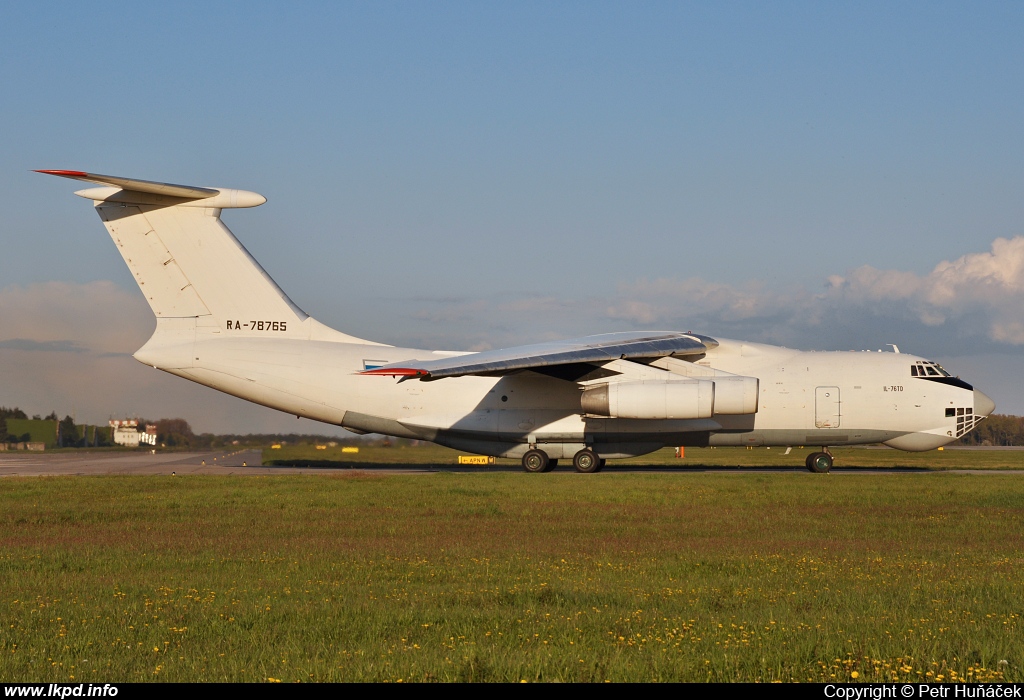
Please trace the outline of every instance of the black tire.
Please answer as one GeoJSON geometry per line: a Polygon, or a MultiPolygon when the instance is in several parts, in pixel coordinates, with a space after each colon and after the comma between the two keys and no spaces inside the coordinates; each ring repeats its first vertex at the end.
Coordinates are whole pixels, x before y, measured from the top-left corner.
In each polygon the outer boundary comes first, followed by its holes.
{"type": "Polygon", "coordinates": [[[547,472],[553,471],[557,467],[558,463],[558,459],[549,459],[548,464],[544,471],[547,472]]]}
{"type": "Polygon", "coordinates": [[[812,473],[828,473],[833,465],[833,460],[832,456],[824,452],[819,452],[812,455],[812,459],[809,460],[809,468],[812,473]]]}
{"type": "Polygon", "coordinates": [[[809,453],[805,459],[805,466],[809,471],[813,471],[812,468],[812,458],[816,456],[819,453],[809,453]]]}
{"type": "Polygon", "coordinates": [[[540,450],[532,449],[526,452],[522,458],[522,464],[525,471],[533,473],[541,473],[547,471],[549,463],[549,459],[546,453],[540,450]]]}
{"type": "Polygon", "coordinates": [[[573,459],[574,466],[577,472],[584,473],[594,473],[599,471],[601,466],[599,457],[590,449],[583,449],[576,453],[573,459]]]}

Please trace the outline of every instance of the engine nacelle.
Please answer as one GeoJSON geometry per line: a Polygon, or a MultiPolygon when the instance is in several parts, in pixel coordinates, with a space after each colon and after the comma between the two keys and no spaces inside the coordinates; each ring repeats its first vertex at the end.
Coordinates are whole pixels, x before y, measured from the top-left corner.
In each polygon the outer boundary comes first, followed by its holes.
{"type": "Polygon", "coordinates": [[[759,381],[756,377],[728,376],[711,379],[659,382],[642,381],[605,384],[584,389],[581,400],[583,412],[592,415],[619,418],[652,419],[696,419],[709,418],[713,415],[742,415],[756,413],[758,409],[759,381]]]}
{"type": "Polygon", "coordinates": [[[617,418],[648,419],[694,419],[711,418],[715,409],[715,384],[708,379],[664,382],[626,382],[607,384],[585,389],[581,399],[582,410],[587,414],[617,418]]]}
{"type": "Polygon", "coordinates": [[[759,381],[757,377],[735,376],[728,377],[715,377],[713,381],[715,385],[714,410],[717,415],[742,415],[756,413],[758,409],[759,381]]]}

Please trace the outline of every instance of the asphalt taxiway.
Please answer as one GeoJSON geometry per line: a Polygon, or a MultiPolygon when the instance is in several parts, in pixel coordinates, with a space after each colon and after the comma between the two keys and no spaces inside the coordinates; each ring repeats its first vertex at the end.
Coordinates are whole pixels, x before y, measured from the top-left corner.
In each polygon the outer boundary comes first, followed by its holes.
{"type": "MultiPolygon", "coordinates": [[[[473,466],[445,464],[411,464],[355,463],[345,466],[307,467],[263,466],[261,450],[176,452],[140,451],[131,452],[97,451],[42,453],[21,451],[0,453],[0,476],[59,476],[120,474],[125,475],[171,475],[204,474],[265,476],[279,474],[321,474],[358,472],[381,474],[425,474],[441,472],[520,472],[518,465],[473,466]]],[[[679,466],[610,465],[603,473],[809,473],[798,467],[769,467],[679,466]]],[[[1024,475],[1022,470],[991,469],[935,470],[901,467],[833,467],[831,474],[934,474],[951,473],[984,475],[1003,474],[1024,475]]],[[[557,468],[555,472],[573,472],[571,464],[557,468]]]]}

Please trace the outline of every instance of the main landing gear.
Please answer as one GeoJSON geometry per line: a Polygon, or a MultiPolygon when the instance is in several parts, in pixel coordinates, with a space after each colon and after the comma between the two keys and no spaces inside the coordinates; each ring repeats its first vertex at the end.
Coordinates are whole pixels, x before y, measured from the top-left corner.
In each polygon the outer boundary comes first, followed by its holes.
{"type": "MultiPolygon", "coordinates": [[[[522,464],[525,471],[533,473],[549,472],[557,466],[558,460],[549,458],[546,453],[538,449],[530,449],[522,456],[522,464]]],[[[594,473],[600,471],[605,466],[605,460],[598,457],[596,453],[588,448],[578,451],[573,459],[573,465],[578,472],[585,473],[594,473]]]]}
{"type": "Polygon", "coordinates": [[[582,449],[574,455],[573,462],[574,466],[579,473],[595,473],[601,470],[604,464],[604,460],[600,459],[596,453],[589,449],[582,449]]]}
{"type": "Polygon", "coordinates": [[[832,467],[834,459],[827,447],[823,447],[821,452],[816,452],[809,455],[805,461],[806,467],[813,473],[828,473],[832,467]]]}
{"type": "Polygon", "coordinates": [[[522,460],[523,467],[525,471],[535,473],[541,473],[550,471],[557,464],[557,460],[550,460],[545,452],[537,449],[530,449],[523,455],[522,460]]]}

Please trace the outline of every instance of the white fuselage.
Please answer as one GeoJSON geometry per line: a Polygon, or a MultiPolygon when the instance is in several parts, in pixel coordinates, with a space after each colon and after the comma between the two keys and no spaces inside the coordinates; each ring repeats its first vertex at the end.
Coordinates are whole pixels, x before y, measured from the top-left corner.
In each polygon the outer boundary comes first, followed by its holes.
{"type": "Polygon", "coordinates": [[[923,358],[891,352],[808,352],[761,344],[724,340],[693,363],[669,358],[646,365],[619,360],[603,368],[621,378],[654,382],[727,373],[759,379],[757,412],[746,415],[714,415],[708,420],[640,420],[586,416],[580,406],[581,384],[528,371],[501,377],[469,376],[427,381],[358,374],[368,367],[412,360],[433,360],[453,354],[361,343],[337,342],[324,329],[326,339],[241,337],[201,328],[176,334],[163,327],[135,356],[141,361],[221,391],[292,414],[347,427],[352,430],[428,440],[482,454],[517,458],[532,446],[542,447],[552,458],[569,457],[585,445],[609,459],[641,454],[669,445],[851,445],[883,442],[904,450],[928,450],[952,441],[965,432],[965,417],[986,413],[981,405],[975,413],[976,392],[958,380],[938,381],[911,376],[911,364],[923,358]]]}

